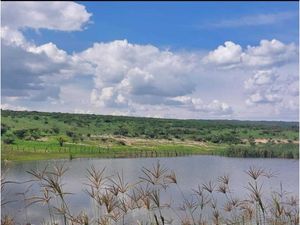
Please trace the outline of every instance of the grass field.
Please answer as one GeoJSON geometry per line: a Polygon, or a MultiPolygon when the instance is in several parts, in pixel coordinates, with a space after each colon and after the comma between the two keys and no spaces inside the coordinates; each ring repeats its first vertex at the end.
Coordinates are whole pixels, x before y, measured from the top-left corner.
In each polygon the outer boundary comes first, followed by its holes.
{"type": "Polygon", "coordinates": [[[129,117],[94,115],[14,111],[2,110],[1,114],[2,160],[30,160],[60,158],[91,157],[154,157],[161,156],[165,157],[198,154],[213,154],[242,157],[271,157],[298,158],[299,127],[297,122],[236,121],[218,120],[184,120],[129,117]]]}

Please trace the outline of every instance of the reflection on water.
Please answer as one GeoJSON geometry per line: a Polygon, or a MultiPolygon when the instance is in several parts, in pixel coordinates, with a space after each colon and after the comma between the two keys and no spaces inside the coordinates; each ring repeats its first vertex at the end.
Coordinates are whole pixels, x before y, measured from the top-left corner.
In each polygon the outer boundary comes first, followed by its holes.
{"type": "MultiPolygon", "coordinates": [[[[245,188],[249,179],[245,172],[251,166],[260,167],[276,172],[277,176],[263,183],[263,189],[265,195],[275,190],[279,190],[281,182],[285,191],[297,194],[299,187],[298,173],[299,169],[298,164],[298,160],[274,159],[252,159],[230,158],[214,156],[192,156],[188,157],[166,158],[142,158],[120,159],[76,159],[71,161],[65,160],[57,160],[26,162],[11,163],[7,165],[6,179],[11,181],[22,182],[29,180],[32,178],[26,171],[40,169],[57,162],[62,163],[64,162],[69,169],[65,175],[63,182],[65,191],[73,194],[67,198],[73,212],[87,211],[91,212],[91,200],[84,191],[87,180],[86,175],[86,169],[93,165],[98,169],[106,168],[106,174],[111,175],[117,172],[122,172],[127,182],[135,182],[141,175],[141,168],[145,167],[149,168],[159,160],[161,164],[175,172],[179,186],[184,194],[189,194],[193,188],[197,188],[198,184],[206,183],[211,180],[216,180],[219,175],[229,174],[231,185],[236,196],[244,196],[247,190],[245,188]]],[[[24,199],[39,192],[38,186],[32,186],[28,192],[25,191],[29,184],[8,184],[2,194],[2,198],[11,202],[5,205],[2,209],[2,215],[8,213],[14,216],[16,220],[22,224],[27,220],[39,225],[48,214],[46,207],[42,207],[35,205],[28,207],[24,207],[24,199]]],[[[179,199],[178,194],[173,190],[169,194],[173,195],[172,200],[175,202],[179,199]]]]}

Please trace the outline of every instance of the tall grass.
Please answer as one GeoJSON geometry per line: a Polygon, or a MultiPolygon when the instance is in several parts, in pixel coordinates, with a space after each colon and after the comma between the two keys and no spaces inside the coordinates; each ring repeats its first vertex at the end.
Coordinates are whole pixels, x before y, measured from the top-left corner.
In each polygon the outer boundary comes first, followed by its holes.
{"type": "MultiPolygon", "coordinates": [[[[64,164],[56,164],[51,168],[46,167],[41,170],[32,170],[27,172],[33,177],[27,182],[39,187],[40,192],[33,196],[25,196],[26,207],[30,207],[34,204],[38,204],[46,209],[49,217],[45,219],[44,224],[52,225],[56,224],[73,225],[79,225],[98,224],[102,225],[115,224],[151,224],[155,225],[176,224],[188,225],[223,224],[244,224],[271,225],[299,224],[299,218],[298,197],[285,192],[281,187],[279,192],[272,192],[268,197],[261,191],[265,179],[272,179],[276,174],[261,168],[250,167],[245,173],[249,178],[246,188],[248,194],[243,198],[237,198],[231,186],[231,177],[227,174],[221,175],[216,179],[198,185],[197,189],[192,189],[191,194],[183,193],[175,173],[162,165],[158,162],[149,168],[145,167],[141,168],[140,175],[135,181],[129,182],[123,173],[107,174],[105,168],[99,170],[92,166],[86,171],[85,193],[87,198],[91,198],[92,206],[90,212],[73,213],[69,201],[73,196],[64,189],[63,181],[65,174],[68,170],[64,164]]],[[[12,215],[2,215],[1,224],[6,225],[14,224],[12,215]]],[[[9,182],[2,180],[2,190],[9,182]]],[[[30,217],[26,223],[30,225],[30,217]]]]}
{"type": "Polygon", "coordinates": [[[221,150],[217,150],[215,153],[220,155],[232,157],[241,157],[245,158],[249,157],[258,158],[282,158],[299,159],[299,144],[287,143],[289,144],[271,144],[267,143],[269,144],[259,144],[254,146],[238,145],[232,145],[226,148],[221,150]]]}

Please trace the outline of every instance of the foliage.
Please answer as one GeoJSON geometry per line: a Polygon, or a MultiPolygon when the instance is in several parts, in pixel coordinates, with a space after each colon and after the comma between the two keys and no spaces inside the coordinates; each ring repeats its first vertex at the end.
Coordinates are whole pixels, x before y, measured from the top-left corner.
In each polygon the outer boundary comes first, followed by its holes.
{"type": "Polygon", "coordinates": [[[57,140],[59,144],[60,147],[63,147],[63,145],[66,141],[67,140],[63,137],[61,136],[57,138],[57,140]]]}
{"type": "Polygon", "coordinates": [[[3,135],[11,128],[9,126],[3,123],[1,123],[1,135],[3,135]]]}
{"type": "Polygon", "coordinates": [[[288,144],[275,144],[270,143],[266,144],[262,144],[254,146],[255,145],[247,146],[243,145],[235,146],[232,145],[225,149],[218,152],[220,154],[225,156],[234,157],[251,157],[258,158],[256,157],[265,158],[291,158],[298,159],[299,157],[299,145],[290,143],[288,144]]]}
{"type": "Polygon", "coordinates": [[[14,144],[16,139],[16,136],[12,133],[7,132],[2,138],[3,143],[8,144],[14,144]]]}

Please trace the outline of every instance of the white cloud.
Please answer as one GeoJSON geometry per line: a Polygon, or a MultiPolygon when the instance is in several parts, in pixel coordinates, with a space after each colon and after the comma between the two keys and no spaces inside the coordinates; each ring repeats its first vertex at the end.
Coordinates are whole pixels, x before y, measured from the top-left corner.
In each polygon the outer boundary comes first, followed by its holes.
{"type": "Polygon", "coordinates": [[[53,30],[70,31],[81,30],[85,24],[89,21],[91,14],[87,12],[84,6],[73,2],[1,2],[2,22],[1,32],[2,62],[2,95],[5,97],[15,97],[19,99],[28,99],[36,101],[42,101],[48,99],[54,99],[59,97],[60,86],[59,82],[75,75],[76,71],[81,72],[86,68],[84,64],[77,67],[76,59],[66,53],[65,51],[58,49],[56,45],[50,42],[40,46],[38,46],[26,40],[22,33],[24,28],[40,29],[41,28],[53,30]]]}
{"type": "Polygon", "coordinates": [[[60,49],[58,49],[56,45],[50,42],[50,43],[45,44],[40,46],[32,46],[27,49],[29,53],[30,52],[31,52],[35,54],[44,54],[48,56],[50,58],[56,63],[63,63],[67,61],[68,56],[66,52],[60,49]]]}
{"type": "Polygon", "coordinates": [[[242,50],[241,46],[234,43],[230,41],[225,41],[224,46],[220,45],[217,49],[212,51],[203,59],[204,63],[208,63],[215,64],[228,68],[232,68],[233,67],[241,62],[242,50]]]}
{"type": "Polygon", "coordinates": [[[1,73],[2,79],[2,96],[17,96],[34,100],[44,100],[43,96],[46,98],[57,98],[59,90],[58,81],[64,78],[57,79],[53,82],[49,82],[51,79],[59,74],[63,68],[67,68],[71,66],[64,51],[58,50],[56,46],[52,44],[47,44],[42,46],[38,46],[31,45],[27,47],[15,45],[7,45],[2,42],[2,69],[1,73]]]}
{"type": "Polygon", "coordinates": [[[129,105],[128,100],[123,96],[124,95],[113,88],[115,87],[106,87],[101,89],[100,93],[99,94],[97,89],[93,89],[90,97],[91,103],[97,106],[104,107],[114,107],[118,108],[123,107],[128,107],[129,105]]]}
{"type": "Polygon", "coordinates": [[[289,44],[285,44],[275,39],[271,40],[261,40],[259,46],[247,46],[247,48],[243,50],[241,46],[229,41],[225,42],[224,46],[220,46],[216,49],[208,53],[208,55],[203,58],[203,63],[210,65],[216,65],[222,68],[228,69],[240,67],[239,68],[247,67],[250,68],[259,68],[268,67],[279,66],[283,64],[297,61],[298,55],[298,50],[294,43],[289,44]]]}
{"type": "Polygon", "coordinates": [[[171,100],[177,101],[183,104],[183,106],[190,108],[194,111],[197,112],[202,112],[207,113],[213,115],[229,115],[233,113],[233,108],[226,103],[218,100],[213,100],[212,102],[206,103],[200,98],[187,96],[179,96],[174,98],[171,100]]]}
{"type": "Polygon", "coordinates": [[[298,52],[297,48],[293,43],[289,44],[285,44],[275,39],[274,39],[270,41],[266,40],[261,40],[259,46],[248,46],[245,52],[242,56],[242,60],[244,65],[256,67],[263,66],[275,66],[288,62],[295,61],[297,60],[298,52]]]}
{"type": "Polygon", "coordinates": [[[20,106],[10,105],[12,104],[3,103],[5,104],[1,104],[1,109],[5,110],[9,110],[22,111],[28,110],[28,108],[20,106]]]}
{"type": "Polygon", "coordinates": [[[227,115],[233,112],[231,107],[225,103],[215,100],[209,103],[202,102],[199,98],[191,98],[190,103],[184,102],[183,98],[190,98],[186,95],[192,94],[197,86],[195,80],[197,76],[201,76],[199,69],[200,56],[193,53],[177,53],[159,49],[151,45],[138,45],[130,43],[126,40],[103,43],[97,43],[83,52],[76,55],[80,59],[85,62],[90,62],[94,67],[94,88],[91,94],[91,103],[95,106],[102,108],[106,107],[117,108],[121,110],[125,108],[132,112],[139,110],[143,110],[141,105],[157,105],[169,107],[182,107],[188,110],[202,112],[215,115],[227,115]]]}
{"type": "Polygon", "coordinates": [[[151,45],[139,45],[128,43],[127,40],[121,40],[105,43],[97,43],[92,47],[79,54],[79,56],[83,61],[87,61],[95,65],[95,69],[94,74],[96,87],[101,89],[103,85],[113,85],[121,83],[128,85],[131,92],[137,94],[171,95],[181,95],[177,92],[186,92],[188,88],[192,89],[191,84],[185,81],[190,79],[190,74],[195,67],[196,59],[194,59],[193,54],[185,55],[178,54],[167,51],[161,50],[151,45]],[[171,81],[174,92],[165,86],[171,83],[165,83],[171,81]],[[148,88],[144,88],[143,83],[148,88]]]}
{"type": "Polygon", "coordinates": [[[2,28],[1,26],[1,36],[2,44],[11,45],[19,46],[24,47],[27,45],[25,38],[22,33],[17,30],[11,28],[7,26],[3,26],[2,28]]]}
{"type": "Polygon", "coordinates": [[[198,74],[196,70],[197,62],[197,57],[193,54],[174,53],[169,51],[159,49],[151,45],[139,45],[128,43],[127,39],[105,43],[96,43],[90,48],[75,56],[84,62],[88,62],[92,64],[94,68],[94,72],[92,74],[94,78],[95,87],[93,91],[91,100],[97,104],[108,105],[114,104],[117,105],[127,105],[129,101],[134,101],[141,96],[145,96],[144,102],[146,99],[173,97],[192,93],[196,85],[192,78],[198,74]]]}
{"type": "Polygon", "coordinates": [[[271,70],[259,70],[261,71],[257,71],[252,77],[245,81],[245,88],[247,89],[251,89],[255,87],[255,86],[268,85],[269,85],[275,82],[279,75],[275,72],[271,70]]]}
{"type": "Polygon", "coordinates": [[[286,103],[291,102],[295,103],[298,96],[296,89],[298,89],[298,77],[294,75],[284,74],[277,73],[275,70],[260,70],[255,73],[252,77],[245,81],[245,87],[247,91],[248,97],[246,101],[247,105],[252,106],[250,105],[266,104],[270,104],[278,110],[285,110],[287,107],[292,108],[286,103]]]}
{"type": "Polygon", "coordinates": [[[89,21],[91,14],[87,12],[84,6],[73,2],[35,2],[1,2],[2,22],[2,26],[7,26],[15,30],[23,28],[44,29],[67,31],[73,31],[82,30],[83,26],[89,21]]]}

